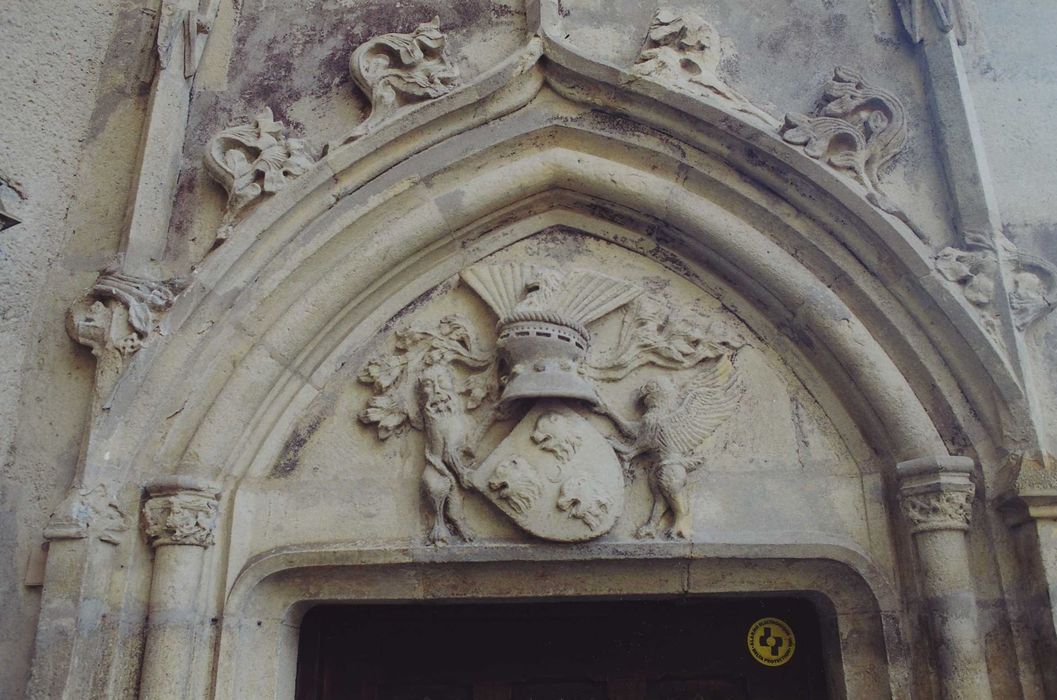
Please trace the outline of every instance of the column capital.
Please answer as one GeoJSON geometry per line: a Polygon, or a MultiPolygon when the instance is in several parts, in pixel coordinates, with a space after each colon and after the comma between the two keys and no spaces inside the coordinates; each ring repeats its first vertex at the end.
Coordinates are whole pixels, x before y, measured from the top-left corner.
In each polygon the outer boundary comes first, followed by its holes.
{"type": "Polygon", "coordinates": [[[942,455],[911,460],[899,463],[896,470],[899,480],[899,497],[902,511],[914,534],[938,530],[969,530],[975,487],[970,478],[974,468],[973,460],[966,457],[942,455]]]}
{"type": "Polygon", "coordinates": [[[147,498],[143,508],[145,533],[150,543],[155,547],[166,545],[188,545],[207,547],[213,544],[213,534],[217,523],[219,488],[214,482],[187,475],[170,475],[150,482],[145,487],[147,498]]]}

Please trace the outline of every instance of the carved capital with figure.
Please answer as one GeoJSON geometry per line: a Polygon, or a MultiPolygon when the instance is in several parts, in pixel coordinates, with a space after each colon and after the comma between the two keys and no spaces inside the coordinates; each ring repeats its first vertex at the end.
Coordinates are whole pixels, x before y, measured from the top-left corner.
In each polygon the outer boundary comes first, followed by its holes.
{"type": "Polygon", "coordinates": [[[219,489],[215,484],[192,477],[173,476],[151,482],[146,488],[148,497],[143,508],[145,534],[149,542],[155,547],[166,545],[189,545],[207,547],[213,544],[219,509],[218,505],[219,489]]]}

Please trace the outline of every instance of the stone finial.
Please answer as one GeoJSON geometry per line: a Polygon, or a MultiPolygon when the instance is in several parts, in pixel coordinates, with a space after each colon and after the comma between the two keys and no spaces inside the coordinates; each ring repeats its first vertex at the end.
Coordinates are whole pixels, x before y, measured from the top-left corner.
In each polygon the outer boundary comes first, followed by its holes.
{"type": "Polygon", "coordinates": [[[699,95],[720,98],[735,110],[748,114],[772,126],[776,123],[773,117],[757,107],[727,84],[718,74],[721,55],[719,34],[713,26],[691,10],[677,12],[670,9],[659,9],[653,17],[650,27],[631,72],[636,75],[647,76],[674,87],[699,95]]]}
{"type": "Polygon", "coordinates": [[[146,487],[147,499],[143,508],[145,534],[149,542],[155,547],[166,545],[188,545],[207,547],[213,544],[213,535],[217,524],[219,488],[213,483],[193,477],[183,476],[170,476],[149,483],[146,487]]]}
{"type": "Polygon", "coordinates": [[[831,80],[825,84],[822,97],[813,115],[787,114],[779,131],[786,142],[803,147],[805,154],[851,174],[867,191],[867,199],[875,206],[905,222],[921,239],[925,236],[882,191],[880,169],[897,156],[907,143],[908,133],[906,110],[901,100],[890,92],[870,85],[857,73],[845,67],[837,67],[831,80]]]}
{"type": "Polygon", "coordinates": [[[219,242],[225,239],[236,216],[240,211],[261,197],[281,191],[293,180],[308,171],[316,163],[305,140],[287,138],[285,124],[274,120],[272,110],[266,107],[249,123],[230,126],[217,134],[210,140],[205,158],[206,171],[228,192],[228,201],[223,223],[217,237],[219,242]]]}
{"type": "Polygon", "coordinates": [[[907,520],[913,534],[937,530],[969,530],[975,487],[970,478],[975,463],[969,458],[953,456],[939,456],[912,460],[900,463],[897,467],[900,484],[899,498],[903,514],[907,520]]]}
{"type": "Polygon", "coordinates": [[[371,103],[371,111],[366,119],[340,143],[347,143],[366,135],[402,109],[437,98],[450,92],[462,83],[459,70],[446,53],[446,37],[440,30],[439,17],[434,17],[431,21],[419,24],[411,33],[389,33],[370,39],[359,46],[352,54],[349,65],[351,77],[366,95],[371,103]]]}
{"type": "Polygon", "coordinates": [[[66,539],[84,539],[93,534],[101,541],[111,544],[119,544],[121,535],[127,528],[125,516],[116,502],[109,494],[105,486],[99,485],[92,489],[74,488],[51,515],[43,533],[44,538],[50,541],[66,539]]]}

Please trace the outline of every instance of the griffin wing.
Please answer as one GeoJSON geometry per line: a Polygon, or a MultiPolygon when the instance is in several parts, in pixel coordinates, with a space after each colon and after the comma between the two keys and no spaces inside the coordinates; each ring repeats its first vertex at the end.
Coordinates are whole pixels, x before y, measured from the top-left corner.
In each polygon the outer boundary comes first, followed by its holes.
{"type": "Polygon", "coordinates": [[[682,390],[684,397],[677,408],[661,419],[661,438],[667,451],[673,455],[690,456],[720,426],[733,414],[743,393],[744,389],[728,355],[723,355],[711,368],[699,374],[687,383],[682,390]]]}

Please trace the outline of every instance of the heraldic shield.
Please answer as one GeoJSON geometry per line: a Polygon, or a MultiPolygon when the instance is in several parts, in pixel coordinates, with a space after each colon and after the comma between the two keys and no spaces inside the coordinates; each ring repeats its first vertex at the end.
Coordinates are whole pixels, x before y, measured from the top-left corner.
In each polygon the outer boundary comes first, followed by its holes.
{"type": "Polygon", "coordinates": [[[471,485],[525,530],[544,539],[572,542],[589,540],[601,536],[612,528],[623,509],[624,479],[622,467],[617,455],[603,435],[565,402],[543,398],[537,402],[511,432],[472,473],[471,485]]]}

